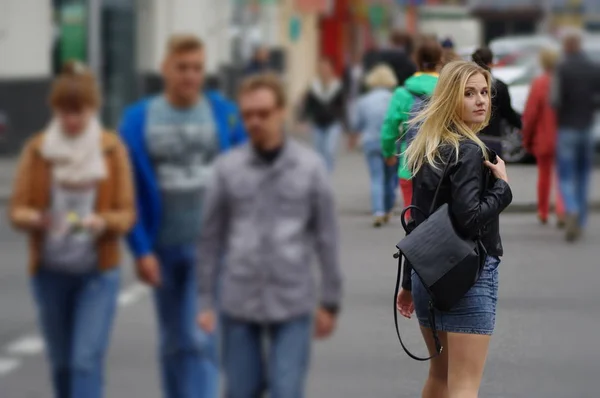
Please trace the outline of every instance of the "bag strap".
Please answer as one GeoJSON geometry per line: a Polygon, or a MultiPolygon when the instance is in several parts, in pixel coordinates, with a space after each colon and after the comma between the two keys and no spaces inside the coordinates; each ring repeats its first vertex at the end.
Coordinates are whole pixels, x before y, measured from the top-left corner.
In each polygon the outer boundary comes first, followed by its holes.
{"type": "Polygon", "coordinates": [[[436,190],[429,211],[429,215],[431,215],[435,209],[436,207],[438,197],[440,189],[449,169],[449,168],[451,161],[452,156],[454,153],[454,149],[453,149],[448,157],[439,182],[436,188],[436,190]]]}
{"type": "Polygon", "coordinates": [[[431,327],[436,348],[436,354],[426,357],[419,357],[410,352],[405,345],[400,334],[398,322],[398,311],[396,307],[397,297],[399,293],[401,283],[402,267],[402,263],[403,255],[399,252],[393,256],[398,258],[398,267],[394,298],[394,321],[397,334],[401,346],[408,356],[417,361],[427,361],[436,357],[442,353],[443,349],[436,326],[434,308],[431,300],[429,304],[429,322],[431,327]]]}
{"type": "MultiPolygon", "coordinates": [[[[436,326],[433,302],[430,299],[429,306],[429,322],[432,332],[436,348],[436,354],[426,357],[419,357],[411,353],[406,347],[401,337],[398,322],[398,311],[396,307],[397,299],[400,289],[403,269],[402,260],[404,257],[400,251],[396,252],[393,257],[398,259],[398,266],[397,277],[394,295],[394,322],[398,338],[403,349],[412,359],[419,361],[427,361],[436,357],[442,353],[443,349],[436,326]]],[[[441,187],[449,168],[454,150],[452,150],[445,165],[439,182],[436,189],[429,212],[428,216],[432,213],[435,208],[441,187]]],[[[422,212],[422,210],[414,205],[410,205],[403,210],[401,218],[404,229],[408,233],[408,227],[405,222],[405,213],[411,209],[415,209],[422,212]]],[[[405,266],[403,271],[408,272],[406,268],[405,266]]],[[[403,260],[406,264],[406,259],[403,260]]]]}

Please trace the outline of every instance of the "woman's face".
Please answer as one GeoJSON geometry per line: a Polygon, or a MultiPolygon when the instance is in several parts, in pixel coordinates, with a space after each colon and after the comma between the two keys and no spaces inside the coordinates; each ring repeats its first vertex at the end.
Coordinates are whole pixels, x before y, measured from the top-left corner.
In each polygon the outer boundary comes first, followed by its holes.
{"type": "Polygon", "coordinates": [[[463,100],[462,111],[462,120],[469,126],[473,126],[485,122],[490,104],[490,97],[487,82],[483,74],[477,73],[469,78],[466,84],[463,100]]]}
{"type": "Polygon", "coordinates": [[[68,135],[75,136],[83,132],[86,128],[93,114],[93,110],[88,107],[77,109],[56,109],[55,114],[63,132],[68,135]]]}

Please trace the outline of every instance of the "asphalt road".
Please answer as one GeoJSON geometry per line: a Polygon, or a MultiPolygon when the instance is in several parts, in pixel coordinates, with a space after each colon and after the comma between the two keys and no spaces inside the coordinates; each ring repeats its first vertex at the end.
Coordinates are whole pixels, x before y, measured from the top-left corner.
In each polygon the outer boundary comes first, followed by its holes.
{"type": "MultiPolygon", "coordinates": [[[[533,214],[507,214],[501,221],[506,254],[500,267],[501,283],[497,324],[480,397],[573,398],[600,397],[600,344],[597,337],[600,329],[600,291],[597,286],[600,279],[600,215],[593,216],[585,240],[573,245],[564,244],[561,233],[552,226],[539,226],[533,214]]],[[[396,340],[391,311],[395,272],[395,263],[392,256],[394,245],[399,237],[399,222],[378,230],[371,228],[369,217],[352,212],[342,212],[341,219],[343,268],[346,280],[346,294],[338,331],[332,340],[315,343],[308,398],[367,398],[418,397],[428,368],[407,358],[396,340]]],[[[11,232],[4,218],[5,208],[0,208],[0,357],[0,398],[51,398],[47,367],[39,340],[26,272],[25,244],[21,236],[11,232]]],[[[159,383],[155,349],[156,345],[155,321],[149,293],[136,285],[126,263],[120,308],[107,364],[107,398],[160,398],[159,383]]],[[[415,321],[404,320],[401,326],[411,348],[420,353],[425,353],[415,321]]],[[[356,188],[337,181],[338,196],[356,188]]]]}

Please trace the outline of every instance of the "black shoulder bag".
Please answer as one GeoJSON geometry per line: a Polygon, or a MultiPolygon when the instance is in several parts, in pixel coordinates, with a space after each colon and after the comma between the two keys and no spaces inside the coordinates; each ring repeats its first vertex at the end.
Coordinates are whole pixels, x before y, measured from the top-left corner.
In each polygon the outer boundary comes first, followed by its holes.
{"type": "Polygon", "coordinates": [[[403,210],[401,220],[407,235],[396,245],[398,252],[393,255],[398,259],[398,268],[397,279],[394,297],[394,321],[399,340],[404,350],[411,358],[421,361],[426,361],[439,355],[443,348],[439,339],[435,322],[435,309],[442,311],[448,311],[458,302],[477,281],[483,268],[487,254],[485,249],[479,238],[469,239],[462,236],[457,232],[453,224],[448,204],[444,204],[434,211],[441,186],[447,175],[452,156],[451,152],[435,192],[428,215],[419,207],[412,205],[407,207],[403,210]],[[401,283],[402,267],[402,259],[411,265],[416,274],[421,280],[430,297],[429,306],[429,321],[436,346],[436,354],[426,358],[414,356],[405,346],[399,332],[396,302],[401,283]],[[415,225],[413,220],[408,226],[403,218],[408,210],[417,211],[427,217],[421,224],[415,225]]]}

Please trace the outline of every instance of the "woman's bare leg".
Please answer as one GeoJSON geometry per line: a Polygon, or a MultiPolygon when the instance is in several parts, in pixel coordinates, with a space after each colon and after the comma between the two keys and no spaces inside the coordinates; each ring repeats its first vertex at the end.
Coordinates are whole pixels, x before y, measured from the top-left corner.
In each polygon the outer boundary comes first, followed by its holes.
{"type": "Polygon", "coordinates": [[[491,336],[487,335],[466,334],[456,333],[448,333],[448,398],[477,398],[482,378],[491,336]]]}
{"type": "MultiPolygon", "coordinates": [[[[423,389],[422,396],[424,398],[448,398],[448,341],[446,332],[438,332],[439,338],[443,348],[441,355],[432,359],[430,362],[430,366],[428,378],[423,389]]],[[[423,327],[421,327],[421,331],[428,349],[430,355],[434,355],[436,352],[436,348],[431,329],[423,327]]]]}

